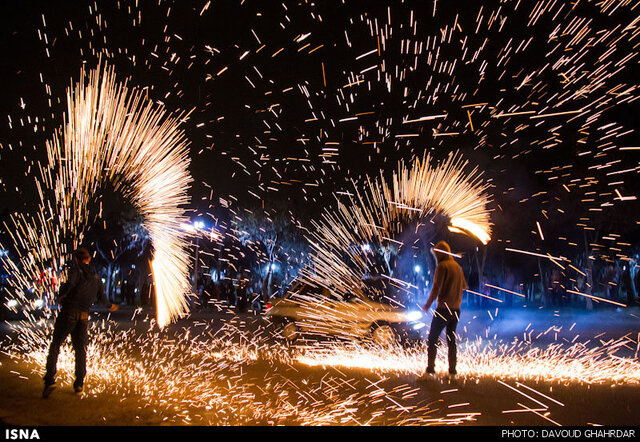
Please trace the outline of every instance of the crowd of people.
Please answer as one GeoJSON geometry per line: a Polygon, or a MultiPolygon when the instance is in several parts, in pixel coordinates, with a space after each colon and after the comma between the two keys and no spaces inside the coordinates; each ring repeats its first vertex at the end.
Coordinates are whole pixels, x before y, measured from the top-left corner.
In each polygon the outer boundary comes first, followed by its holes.
{"type": "MultiPolygon", "coordinates": [[[[586,271],[568,271],[557,266],[545,268],[538,272],[533,272],[527,277],[523,276],[523,270],[506,265],[499,272],[488,268],[487,272],[480,276],[475,266],[463,266],[468,285],[463,301],[465,306],[471,308],[490,308],[495,307],[508,308],[525,305],[531,305],[552,308],[603,308],[619,304],[630,306],[640,305],[640,266],[634,260],[595,266],[590,279],[586,271]]],[[[264,282],[258,279],[248,280],[245,274],[238,274],[236,278],[227,278],[214,282],[209,278],[199,287],[198,294],[201,306],[205,308],[213,301],[226,303],[244,313],[258,302],[265,304],[270,296],[285,288],[286,283],[274,280],[268,294],[265,294],[264,282]]],[[[428,297],[433,283],[431,274],[425,273],[420,279],[415,276],[407,278],[411,288],[405,291],[404,296],[409,304],[422,304],[428,297]]]]}
{"type": "Polygon", "coordinates": [[[263,295],[263,285],[258,280],[250,281],[245,274],[240,274],[234,279],[229,278],[221,279],[215,282],[210,278],[197,287],[197,297],[200,309],[207,310],[213,304],[218,304],[223,303],[230,307],[234,307],[238,313],[244,313],[250,310],[261,310],[268,299],[268,296],[263,295]]]}

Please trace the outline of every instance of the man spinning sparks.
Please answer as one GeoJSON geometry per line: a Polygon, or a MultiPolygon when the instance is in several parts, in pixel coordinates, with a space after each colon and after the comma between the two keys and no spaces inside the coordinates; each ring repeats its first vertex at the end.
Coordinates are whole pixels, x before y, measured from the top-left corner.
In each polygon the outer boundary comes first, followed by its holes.
{"type": "Polygon", "coordinates": [[[437,261],[437,266],[435,272],[433,286],[429,297],[423,308],[426,312],[437,298],[437,306],[431,324],[428,340],[428,364],[424,375],[420,379],[424,380],[432,378],[435,373],[435,363],[439,336],[446,327],[446,336],[448,348],[449,376],[454,379],[457,374],[456,368],[457,358],[457,350],[455,333],[459,318],[463,290],[468,287],[462,270],[459,264],[453,260],[451,250],[447,242],[441,241],[432,249],[437,261]]]}
{"type": "Polygon", "coordinates": [[[75,258],[67,279],[60,289],[58,301],[62,307],[55,323],[52,340],[47,359],[44,383],[43,398],[48,398],[56,387],[54,378],[57,370],[57,363],[60,347],[70,333],[75,355],[75,374],[74,391],[80,394],[83,390],[84,379],[86,372],[86,353],[88,341],[88,311],[97,300],[112,311],[118,310],[117,305],[110,303],[106,298],[100,277],[90,265],[91,256],[86,248],[79,248],[75,253],[75,258]]]}

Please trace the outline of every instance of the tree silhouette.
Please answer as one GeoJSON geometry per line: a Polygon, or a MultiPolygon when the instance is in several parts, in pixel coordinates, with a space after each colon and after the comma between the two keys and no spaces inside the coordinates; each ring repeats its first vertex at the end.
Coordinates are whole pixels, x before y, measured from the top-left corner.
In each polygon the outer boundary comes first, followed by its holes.
{"type": "MultiPolygon", "coordinates": [[[[114,278],[116,271],[120,269],[124,263],[134,263],[143,261],[145,252],[148,248],[149,242],[148,234],[142,225],[142,217],[128,200],[106,189],[95,201],[97,215],[91,225],[86,230],[85,241],[90,244],[89,248],[96,251],[96,260],[106,268],[106,276],[105,291],[109,299],[113,299],[114,278]]],[[[147,268],[144,264],[141,268],[147,268]]]]}
{"type": "Polygon", "coordinates": [[[260,208],[246,209],[242,216],[234,222],[237,239],[257,257],[258,267],[258,273],[262,274],[261,267],[266,267],[262,281],[262,295],[266,299],[271,296],[272,279],[275,270],[276,262],[282,264],[285,280],[290,276],[294,268],[304,265],[304,260],[307,252],[306,243],[302,234],[303,230],[296,218],[290,210],[285,210],[276,203],[274,208],[267,210],[260,208]]]}

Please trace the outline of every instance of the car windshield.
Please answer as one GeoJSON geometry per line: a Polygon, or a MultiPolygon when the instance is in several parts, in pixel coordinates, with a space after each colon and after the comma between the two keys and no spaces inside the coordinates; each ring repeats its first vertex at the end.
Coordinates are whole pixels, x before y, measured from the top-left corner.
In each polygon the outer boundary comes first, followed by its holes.
{"type": "Polygon", "coordinates": [[[371,276],[362,279],[364,286],[364,294],[368,299],[379,303],[396,306],[404,306],[399,300],[399,296],[402,289],[399,284],[394,283],[392,279],[381,276],[371,276]]]}
{"type": "Polygon", "coordinates": [[[326,298],[335,301],[344,301],[351,302],[364,297],[368,300],[383,304],[402,307],[404,306],[398,299],[399,287],[387,278],[366,278],[362,280],[364,284],[364,290],[357,295],[353,294],[347,294],[343,297],[336,295],[331,289],[324,287],[315,287],[305,283],[299,282],[293,283],[286,291],[286,298],[293,300],[309,300],[309,298],[326,298]]]}
{"type": "Polygon", "coordinates": [[[289,299],[308,299],[311,297],[326,297],[330,298],[330,299],[334,297],[331,292],[328,288],[320,287],[315,287],[308,284],[298,282],[298,283],[292,285],[287,291],[286,297],[289,299]]]}

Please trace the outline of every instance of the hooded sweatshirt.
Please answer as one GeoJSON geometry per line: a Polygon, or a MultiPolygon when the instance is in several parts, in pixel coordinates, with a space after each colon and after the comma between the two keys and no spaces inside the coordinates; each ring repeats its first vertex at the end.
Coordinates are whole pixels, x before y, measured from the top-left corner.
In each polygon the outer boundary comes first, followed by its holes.
{"type": "Polygon", "coordinates": [[[102,282],[99,276],[93,268],[88,264],[74,262],[69,271],[67,280],[60,288],[58,300],[63,310],[68,311],[73,311],[88,312],[92,305],[98,300],[105,306],[111,305],[105,295],[102,282]]]}
{"type": "Polygon", "coordinates": [[[433,302],[437,300],[437,308],[442,309],[459,310],[461,305],[462,297],[462,292],[468,287],[462,270],[460,266],[449,253],[451,253],[449,245],[444,241],[440,241],[433,249],[437,262],[432,289],[428,300],[425,307],[428,308],[433,302]]]}

